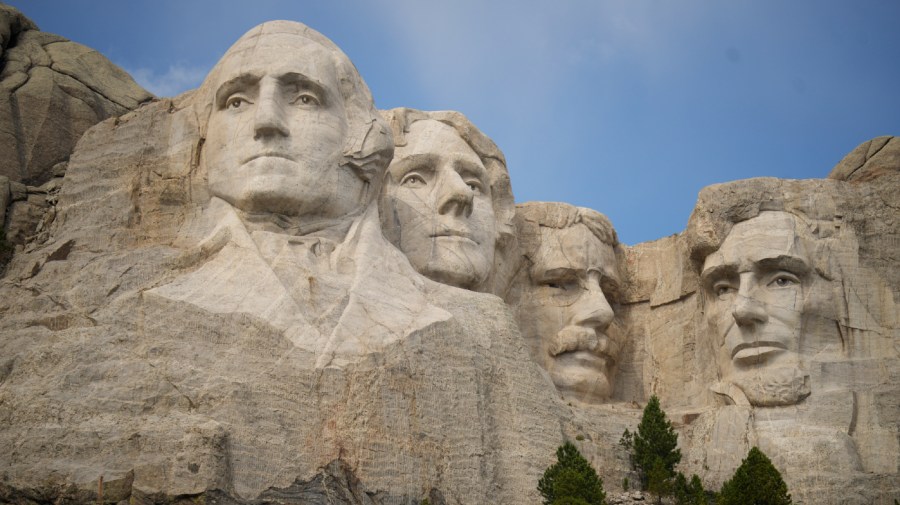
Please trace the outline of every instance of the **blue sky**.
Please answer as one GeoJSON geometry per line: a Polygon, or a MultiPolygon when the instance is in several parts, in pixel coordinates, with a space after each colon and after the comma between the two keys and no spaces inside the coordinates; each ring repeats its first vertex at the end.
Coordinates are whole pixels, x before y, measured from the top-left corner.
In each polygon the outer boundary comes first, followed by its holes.
{"type": "Polygon", "coordinates": [[[765,0],[477,1],[385,0],[277,1],[103,0],[9,1],[42,28],[99,50],[157,95],[171,95],[196,87],[229,45],[252,26],[272,18],[302,21],[335,41],[353,60],[371,89],[379,108],[405,106],[428,110],[449,109],[462,111],[500,146],[507,158],[516,200],[563,201],[596,209],[610,216],[623,242],[630,244],[656,239],[683,230],[701,188],[712,183],[762,176],[789,178],[824,178],[833,166],[859,143],[879,135],[900,135],[900,1],[765,0]]]}

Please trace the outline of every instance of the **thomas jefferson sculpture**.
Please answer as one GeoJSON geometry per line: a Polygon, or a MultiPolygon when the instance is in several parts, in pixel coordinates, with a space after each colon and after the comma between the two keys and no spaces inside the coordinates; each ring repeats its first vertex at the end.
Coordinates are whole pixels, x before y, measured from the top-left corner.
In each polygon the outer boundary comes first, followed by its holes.
{"type": "Polygon", "coordinates": [[[415,269],[435,281],[471,290],[499,293],[504,290],[508,264],[505,260],[512,241],[513,198],[503,155],[495,144],[459,113],[450,111],[428,112],[400,108],[384,112],[392,126],[396,147],[394,158],[387,172],[381,202],[381,217],[385,234],[391,242],[406,254],[415,269]]]}

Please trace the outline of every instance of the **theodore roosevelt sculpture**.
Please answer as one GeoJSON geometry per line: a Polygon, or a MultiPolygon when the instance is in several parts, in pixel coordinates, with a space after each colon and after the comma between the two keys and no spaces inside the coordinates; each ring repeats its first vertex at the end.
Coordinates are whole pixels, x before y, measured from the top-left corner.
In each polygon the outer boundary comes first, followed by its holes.
{"type": "Polygon", "coordinates": [[[375,199],[394,147],[389,128],[376,111],[369,91],[349,59],[328,39],[299,23],[275,21],[254,28],[234,44],[212,70],[197,93],[197,109],[203,137],[199,171],[207,176],[210,201],[202,215],[182,228],[183,242],[196,244],[198,268],[152,291],[150,295],[189,303],[210,313],[244,313],[259,319],[283,332],[297,346],[316,353],[318,366],[340,364],[344,357],[363,355],[401,337],[407,331],[446,316],[423,300],[416,277],[400,254],[381,235],[375,199]]]}
{"type": "Polygon", "coordinates": [[[396,147],[393,160],[386,174],[380,206],[383,229],[387,238],[403,252],[417,271],[435,281],[466,289],[499,293],[504,288],[505,255],[511,243],[514,203],[504,158],[497,146],[460,113],[448,111],[430,112],[399,108],[382,113],[391,123],[396,147]]]}
{"type": "Polygon", "coordinates": [[[565,398],[597,404],[608,399],[613,391],[616,360],[619,348],[618,333],[613,325],[615,297],[620,281],[615,250],[617,243],[615,231],[607,218],[596,211],[561,203],[532,202],[517,206],[516,224],[522,263],[509,300],[516,308],[520,327],[534,358],[549,374],[556,387],[565,398]]]}

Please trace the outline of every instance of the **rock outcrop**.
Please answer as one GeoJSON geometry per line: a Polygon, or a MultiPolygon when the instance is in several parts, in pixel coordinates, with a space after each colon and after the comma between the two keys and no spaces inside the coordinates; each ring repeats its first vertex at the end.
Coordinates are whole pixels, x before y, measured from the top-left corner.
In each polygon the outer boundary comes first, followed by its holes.
{"type": "Polygon", "coordinates": [[[88,128],[107,118],[121,115],[153,99],[153,95],[143,89],[127,74],[98,52],[60,36],[40,31],[34,23],[14,8],[0,4],[0,224],[7,218],[6,236],[9,243],[21,245],[41,230],[36,229],[42,221],[53,218],[46,215],[49,207],[43,196],[58,187],[65,165],[76,143],[88,128]],[[21,187],[9,185],[28,185],[28,196],[22,196],[21,187]]]}
{"type": "MultiPolygon", "coordinates": [[[[518,272],[508,305],[495,294],[490,275],[427,277],[384,237],[377,199],[396,142],[352,63],[325,37],[298,23],[272,21],[252,30],[233,46],[198,90],[147,104],[87,129],[68,161],[0,178],[0,202],[27,203],[41,210],[7,213],[7,223],[36,220],[35,232],[13,234],[21,242],[0,283],[0,502],[251,503],[438,504],[539,503],[536,483],[564,440],[571,440],[599,472],[616,503],[642,502],[643,493],[620,493],[623,480],[639,482],[618,437],[638,424],[643,403],[656,394],[680,433],[681,472],[701,475],[705,488],[718,490],[753,444],[761,447],[782,473],[797,504],[888,503],[900,494],[900,341],[897,304],[900,294],[900,179],[894,138],[878,138],[852,152],[826,180],[751,179],[703,189],[685,232],[631,248],[617,243],[611,224],[599,213],[562,204],[526,204],[518,209],[519,256],[503,257],[503,276],[518,272]]],[[[69,42],[48,41],[21,17],[6,15],[5,55],[18,52],[2,75],[25,75],[22,90],[34,79],[10,68],[69,68],[55,51],[69,42]],[[24,43],[42,48],[26,66],[24,43]]],[[[475,192],[487,190],[482,180],[460,178],[469,188],[415,209],[438,213],[444,198],[461,222],[468,212],[487,228],[488,209],[472,213],[475,192]]],[[[466,152],[449,129],[409,132],[431,139],[401,161],[431,160],[441,144],[453,143],[466,152]]],[[[426,196],[428,161],[390,181],[426,196]]],[[[425,217],[405,220],[418,232],[414,246],[444,235],[425,217]]],[[[140,94],[104,94],[95,103],[137,106],[140,94]]],[[[453,239],[496,247],[458,228],[453,239]]],[[[509,223],[506,200],[493,211],[509,223]]],[[[505,183],[502,169],[490,176],[505,183]]]]}

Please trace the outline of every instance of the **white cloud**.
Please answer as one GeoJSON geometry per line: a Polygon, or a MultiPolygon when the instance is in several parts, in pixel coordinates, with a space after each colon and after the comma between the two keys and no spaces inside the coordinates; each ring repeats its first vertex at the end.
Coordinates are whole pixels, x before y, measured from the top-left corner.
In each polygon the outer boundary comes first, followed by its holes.
{"type": "Polygon", "coordinates": [[[210,69],[208,66],[189,65],[178,63],[168,67],[165,71],[159,72],[150,68],[125,69],[134,78],[137,83],[158,97],[168,97],[175,96],[185,91],[198,87],[210,69]]]}

